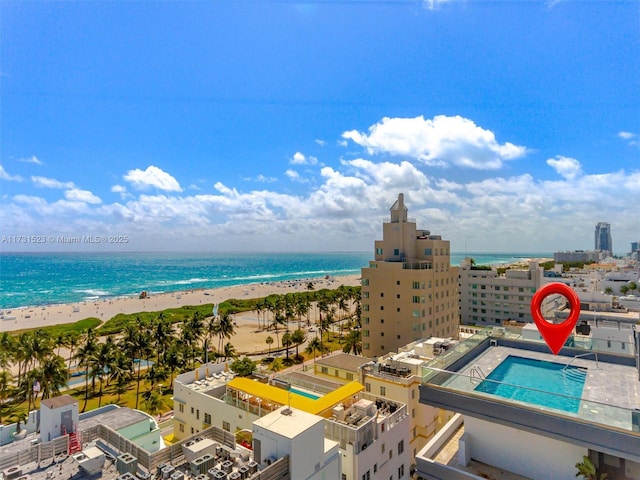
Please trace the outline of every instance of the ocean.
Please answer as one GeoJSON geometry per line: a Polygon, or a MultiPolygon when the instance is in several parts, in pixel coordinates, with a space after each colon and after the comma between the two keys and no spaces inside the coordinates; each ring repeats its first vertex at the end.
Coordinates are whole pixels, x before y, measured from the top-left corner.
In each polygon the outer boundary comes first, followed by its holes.
{"type": "MultiPolygon", "coordinates": [[[[0,309],[78,302],[125,296],[136,296],[142,291],[157,293],[248,284],[307,279],[355,274],[373,258],[373,253],[367,252],[308,253],[0,253],[0,309]]],[[[531,253],[516,254],[506,253],[466,253],[480,265],[490,265],[514,263],[524,258],[553,257],[549,254],[531,253]]],[[[451,255],[451,265],[459,265],[465,254],[455,253],[451,255]]]]}

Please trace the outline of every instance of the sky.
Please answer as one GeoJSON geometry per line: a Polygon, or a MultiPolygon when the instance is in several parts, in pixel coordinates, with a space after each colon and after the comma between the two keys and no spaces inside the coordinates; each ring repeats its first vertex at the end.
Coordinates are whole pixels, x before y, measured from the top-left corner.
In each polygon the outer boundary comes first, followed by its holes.
{"type": "Polygon", "coordinates": [[[640,233],[640,1],[361,0],[291,1],[4,1],[0,2],[0,251],[372,251],[399,192],[417,226],[450,241],[453,252],[547,252],[593,248],[596,222],[611,223],[614,253],[625,254],[640,233]]]}

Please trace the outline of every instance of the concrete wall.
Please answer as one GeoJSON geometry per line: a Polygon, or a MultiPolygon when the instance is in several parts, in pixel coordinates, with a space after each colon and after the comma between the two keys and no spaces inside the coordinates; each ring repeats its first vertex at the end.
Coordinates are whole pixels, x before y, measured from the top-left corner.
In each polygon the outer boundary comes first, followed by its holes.
{"type": "Polygon", "coordinates": [[[589,454],[587,448],[536,435],[512,428],[464,416],[465,432],[470,440],[471,457],[475,460],[514,472],[523,476],[540,480],[563,479],[574,478],[576,473],[575,464],[581,460],[583,455],[589,454]]]}

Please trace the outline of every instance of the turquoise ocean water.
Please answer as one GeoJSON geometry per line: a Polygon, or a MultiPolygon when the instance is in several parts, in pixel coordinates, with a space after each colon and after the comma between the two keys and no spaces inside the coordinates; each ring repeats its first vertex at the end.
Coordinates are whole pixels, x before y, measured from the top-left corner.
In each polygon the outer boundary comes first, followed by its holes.
{"type": "MultiPolygon", "coordinates": [[[[143,290],[154,293],[289,280],[295,280],[355,274],[374,257],[371,252],[350,252],[346,253],[0,253],[0,309],[75,302],[139,294],[143,290]]],[[[467,253],[480,265],[512,263],[523,258],[553,256],[545,253],[499,254],[467,253]]],[[[451,255],[451,265],[458,265],[465,255],[461,253],[451,255]]]]}

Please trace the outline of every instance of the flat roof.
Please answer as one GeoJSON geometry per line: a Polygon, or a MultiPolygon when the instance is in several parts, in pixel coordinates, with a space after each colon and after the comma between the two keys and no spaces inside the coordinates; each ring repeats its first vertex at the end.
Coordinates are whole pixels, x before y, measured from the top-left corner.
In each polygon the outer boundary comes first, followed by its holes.
{"type": "Polygon", "coordinates": [[[342,354],[332,355],[325,358],[321,358],[316,361],[316,364],[338,368],[353,372],[357,372],[358,368],[370,362],[371,358],[343,353],[342,354]]]}
{"type": "Polygon", "coordinates": [[[48,409],[58,408],[69,405],[79,402],[75,398],[69,395],[65,394],[66,395],[62,395],[55,397],[46,399],[41,401],[41,405],[45,405],[48,409]]]}
{"type": "Polygon", "coordinates": [[[79,429],[84,430],[97,425],[104,425],[115,431],[125,428],[143,421],[150,421],[151,417],[140,411],[125,407],[120,407],[79,420],[79,429]]]}
{"type": "Polygon", "coordinates": [[[282,405],[288,405],[290,400],[292,407],[316,415],[318,415],[355,395],[364,389],[364,386],[358,382],[351,382],[317,399],[313,399],[303,396],[295,394],[291,394],[286,390],[246,378],[238,377],[228,382],[227,387],[244,392],[256,397],[282,405]]]}
{"type": "Polygon", "coordinates": [[[294,408],[282,407],[264,416],[253,422],[257,426],[265,429],[287,438],[292,439],[304,432],[313,426],[325,420],[321,417],[294,408]]]}

